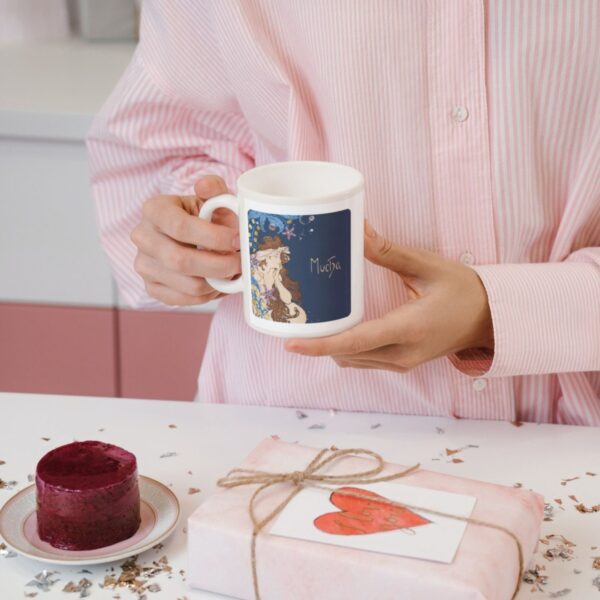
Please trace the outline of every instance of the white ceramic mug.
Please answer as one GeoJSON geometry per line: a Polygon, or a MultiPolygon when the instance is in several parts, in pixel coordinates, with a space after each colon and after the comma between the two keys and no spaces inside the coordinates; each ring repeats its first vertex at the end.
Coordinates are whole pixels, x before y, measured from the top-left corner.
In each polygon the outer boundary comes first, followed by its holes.
{"type": "Polygon", "coordinates": [[[317,337],[335,334],[359,323],[363,316],[364,229],[364,181],[361,173],[350,167],[328,162],[299,161],[268,164],[247,171],[238,178],[238,196],[226,194],[212,198],[202,205],[199,216],[209,221],[216,208],[228,208],[239,216],[242,273],[236,280],[206,279],[211,286],[224,293],[243,292],[244,315],[248,325],[261,332],[282,337],[317,337]]]}

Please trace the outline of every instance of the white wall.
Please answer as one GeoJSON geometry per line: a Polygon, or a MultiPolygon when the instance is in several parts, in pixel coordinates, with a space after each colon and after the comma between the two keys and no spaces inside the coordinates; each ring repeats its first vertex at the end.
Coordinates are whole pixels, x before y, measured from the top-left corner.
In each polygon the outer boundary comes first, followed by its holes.
{"type": "Polygon", "coordinates": [[[0,301],[30,302],[109,306],[113,303],[113,287],[107,263],[99,245],[89,188],[85,148],[82,142],[67,142],[36,140],[0,139],[0,301]]]}

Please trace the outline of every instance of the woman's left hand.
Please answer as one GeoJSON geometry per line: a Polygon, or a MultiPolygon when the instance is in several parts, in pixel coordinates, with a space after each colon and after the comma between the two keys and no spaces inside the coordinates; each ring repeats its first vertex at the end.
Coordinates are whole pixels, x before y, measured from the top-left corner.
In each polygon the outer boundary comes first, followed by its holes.
{"type": "Polygon", "coordinates": [[[493,329],[486,291],[476,272],[467,266],[427,251],[397,246],[379,235],[367,224],[365,228],[365,255],[371,262],[394,271],[402,280],[408,291],[409,301],[378,319],[364,322],[338,335],[315,339],[293,339],[286,341],[286,350],[309,356],[332,356],[339,366],[404,372],[432,359],[474,348],[493,349],[493,329]]]}

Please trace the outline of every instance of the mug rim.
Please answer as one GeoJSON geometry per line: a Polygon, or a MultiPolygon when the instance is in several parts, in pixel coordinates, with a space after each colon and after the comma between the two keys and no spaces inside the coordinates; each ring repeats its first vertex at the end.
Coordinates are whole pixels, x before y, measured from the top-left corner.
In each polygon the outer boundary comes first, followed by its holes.
{"type": "Polygon", "coordinates": [[[329,161],[299,160],[293,161],[284,161],[271,163],[260,165],[246,171],[240,175],[237,182],[238,194],[241,192],[248,196],[250,200],[261,200],[268,203],[287,204],[296,204],[299,202],[322,202],[326,203],[354,196],[357,193],[364,189],[364,177],[362,173],[353,167],[340,163],[329,161]],[[355,177],[355,181],[351,184],[335,192],[323,194],[319,194],[296,196],[289,196],[270,194],[253,189],[247,186],[244,180],[252,174],[262,171],[272,170],[284,166],[300,165],[307,166],[320,166],[335,167],[346,171],[355,177]]]}

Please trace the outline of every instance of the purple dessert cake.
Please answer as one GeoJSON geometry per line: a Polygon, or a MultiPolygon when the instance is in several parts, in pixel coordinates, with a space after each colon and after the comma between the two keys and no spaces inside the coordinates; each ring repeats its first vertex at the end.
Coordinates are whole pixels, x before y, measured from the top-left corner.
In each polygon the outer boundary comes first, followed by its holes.
{"type": "Polygon", "coordinates": [[[133,454],[117,446],[97,441],[73,442],[52,450],[39,461],[36,472],[38,533],[40,538],[55,547],[68,550],[89,550],[111,545],[133,536],[140,525],[140,500],[136,459],[133,454]]]}

